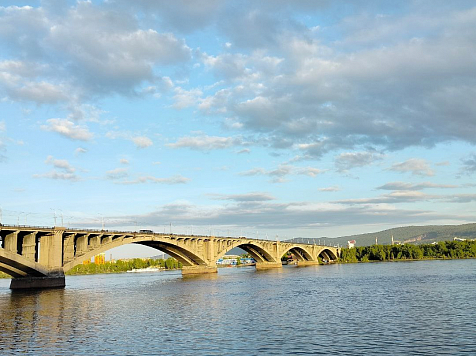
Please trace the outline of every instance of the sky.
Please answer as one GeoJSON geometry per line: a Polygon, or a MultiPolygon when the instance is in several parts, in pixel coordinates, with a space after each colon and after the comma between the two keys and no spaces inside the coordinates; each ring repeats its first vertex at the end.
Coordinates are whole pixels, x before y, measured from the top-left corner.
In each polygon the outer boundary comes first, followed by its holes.
{"type": "Polygon", "coordinates": [[[476,8],[474,1],[411,0],[403,1],[340,0],[186,1],[116,0],[68,1],[0,1],[0,201],[1,223],[114,229],[256,237],[282,240],[294,237],[336,237],[409,225],[458,224],[476,221],[476,8]]]}

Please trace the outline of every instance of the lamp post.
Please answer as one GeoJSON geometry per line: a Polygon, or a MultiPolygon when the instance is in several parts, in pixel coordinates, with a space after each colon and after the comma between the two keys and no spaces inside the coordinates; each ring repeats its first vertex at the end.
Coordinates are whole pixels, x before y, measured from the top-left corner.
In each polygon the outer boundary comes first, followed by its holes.
{"type": "Polygon", "coordinates": [[[60,214],[61,220],[61,226],[64,226],[63,215],[63,213],[61,209],[57,209],[62,213],[60,214]]]}
{"type": "Polygon", "coordinates": [[[54,214],[54,225],[56,228],[57,223],[56,225],[56,209],[50,208],[50,210],[52,210],[54,214]]]}

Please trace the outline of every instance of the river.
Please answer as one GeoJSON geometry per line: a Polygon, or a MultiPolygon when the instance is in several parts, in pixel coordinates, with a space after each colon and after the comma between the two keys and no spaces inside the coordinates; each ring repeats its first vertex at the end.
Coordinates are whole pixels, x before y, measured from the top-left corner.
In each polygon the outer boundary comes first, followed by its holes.
{"type": "Polygon", "coordinates": [[[182,279],[179,271],[147,273],[82,276],[67,276],[67,287],[63,289],[22,292],[13,292],[8,289],[9,279],[0,281],[0,354],[12,355],[247,355],[476,355],[476,260],[449,260],[388,263],[345,264],[299,268],[286,266],[281,270],[258,272],[252,267],[220,269],[218,275],[182,279]]]}

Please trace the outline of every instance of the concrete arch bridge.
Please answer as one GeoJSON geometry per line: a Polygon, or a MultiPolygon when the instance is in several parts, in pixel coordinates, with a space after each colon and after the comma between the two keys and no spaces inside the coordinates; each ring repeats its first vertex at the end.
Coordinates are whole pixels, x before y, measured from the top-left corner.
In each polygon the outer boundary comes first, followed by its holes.
{"type": "Polygon", "coordinates": [[[155,248],[172,256],[183,264],[182,275],[217,273],[216,261],[224,256],[227,252],[236,247],[240,247],[251,255],[256,261],[256,269],[282,268],[281,257],[290,251],[297,260],[297,266],[317,265],[319,260],[336,261],[340,252],[338,248],[325,246],[245,238],[224,237],[155,233],[146,231],[132,232],[82,229],[72,229],[60,227],[10,226],[0,225],[0,270],[13,277],[11,284],[11,289],[30,288],[65,287],[64,273],[79,264],[97,254],[122,245],[133,243],[155,248]]]}

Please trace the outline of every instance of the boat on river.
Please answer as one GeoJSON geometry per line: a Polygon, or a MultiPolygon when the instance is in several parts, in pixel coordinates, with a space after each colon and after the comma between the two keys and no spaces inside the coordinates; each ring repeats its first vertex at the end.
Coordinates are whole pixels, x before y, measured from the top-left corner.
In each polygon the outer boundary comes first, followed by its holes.
{"type": "Polygon", "coordinates": [[[137,269],[134,269],[126,271],[128,273],[136,273],[153,272],[159,272],[165,269],[163,267],[159,267],[151,266],[150,267],[137,269]]]}

